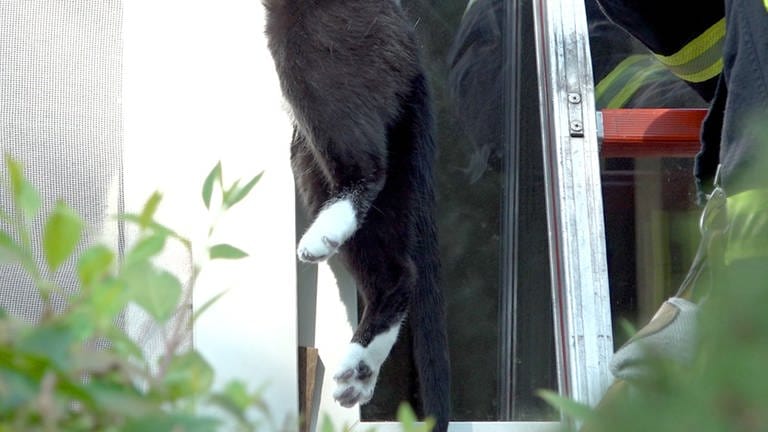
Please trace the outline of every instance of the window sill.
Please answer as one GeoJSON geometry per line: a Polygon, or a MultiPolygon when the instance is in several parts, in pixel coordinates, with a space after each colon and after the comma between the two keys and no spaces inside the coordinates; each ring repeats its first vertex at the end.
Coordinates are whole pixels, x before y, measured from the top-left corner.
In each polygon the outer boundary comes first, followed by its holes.
{"type": "MultiPolygon", "coordinates": [[[[559,431],[561,424],[558,422],[451,422],[448,429],[449,432],[552,432],[559,431]]],[[[373,429],[377,432],[401,432],[400,424],[393,422],[361,422],[351,429],[354,432],[361,431],[367,431],[373,429]]]]}

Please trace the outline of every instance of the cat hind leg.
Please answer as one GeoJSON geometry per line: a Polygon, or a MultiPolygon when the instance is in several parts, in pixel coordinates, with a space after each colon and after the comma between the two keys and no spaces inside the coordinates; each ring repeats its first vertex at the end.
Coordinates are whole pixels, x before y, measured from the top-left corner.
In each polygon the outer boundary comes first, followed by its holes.
{"type": "Polygon", "coordinates": [[[362,405],[370,401],[373,396],[375,387],[381,367],[388,355],[397,338],[400,327],[399,321],[384,332],[375,336],[367,346],[354,342],[350,343],[345,356],[333,377],[337,384],[337,388],[332,395],[341,405],[348,408],[358,404],[362,405]]]}
{"type": "Polygon", "coordinates": [[[325,260],[335,254],[340,246],[354,234],[359,226],[355,208],[351,198],[344,198],[328,204],[324,206],[299,242],[297,252],[299,259],[305,262],[317,262],[325,260]]]}
{"type": "Polygon", "coordinates": [[[350,241],[342,256],[356,280],[365,306],[358,326],[334,376],[337,386],[333,396],[343,406],[348,407],[369,402],[373,396],[379,373],[398,337],[402,322],[405,318],[417,271],[412,260],[404,251],[404,234],[396,228],[401,225],[387,220],[384,213],[377,212],[371,215],[370,226],[377,229],[361,231],[350,241]]]}

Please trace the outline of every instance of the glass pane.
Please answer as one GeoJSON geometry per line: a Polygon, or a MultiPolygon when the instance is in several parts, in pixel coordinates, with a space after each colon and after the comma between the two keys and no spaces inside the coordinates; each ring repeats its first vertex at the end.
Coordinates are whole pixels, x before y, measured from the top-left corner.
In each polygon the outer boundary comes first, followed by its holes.
{"type": "MultiPolygon", "coordinates": [[[[620,346],[628,338],[618,321],[627,320],[636,326],[644,325],[664,300],[675,292],[685,276],[697,246],[691,239],[696,239],[699,210],[696,205],[692,158],[636,158],[603,159],[602,176],[608,263],[615,345],[620,346]]],[[[589,24],[597,108],[704,108],[707,104],[692,88],[660,65],[645,47],[607,19],[594,0],[586,0],[589,24]]]]}
{"type": "MultiPolygon", "coordinates": [[[[447,300],[450,351],[452,364],[452,399],[454,421],[541,420],[553,418],[553,414],[534,392],[541,388],[556,388],[554,347],[541,145],[538,112],[535,51],[530,1],[476,0],[402,0],[422,41],[422,54],[433,92],[438,149],[438,221],[441,238],[442,284],[447,300]]],[[[411,359],[407,327],[382,370],[374,400],[362,408],[363,420],[391,420],[401,399],[409,401],[418,408],[418,387],[411,359]]]]}

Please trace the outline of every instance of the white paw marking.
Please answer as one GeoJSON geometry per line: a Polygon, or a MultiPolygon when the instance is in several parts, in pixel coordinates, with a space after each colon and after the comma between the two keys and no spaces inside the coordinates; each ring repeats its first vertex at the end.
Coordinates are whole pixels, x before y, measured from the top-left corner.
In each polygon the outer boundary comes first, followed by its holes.
{"type": "Polygon", "coordinates": [[[399,322],[383,333],[378,335],[365,347],[357,343],[351,343],[342,362],[333,378],[337,382],[337,387],[333,394],[334,399],[338,401],[341,405],[348,408],[358,404],[363,405],[372,399],[380,369],[396,340],[400,326],[399,322]]]}
{"type": "Polygon", "coordinates": [[[358,229],[358,224],[355,209],[350,199],[342,199],[322,209],[312,224],[302,237],[297,248],[297,254],[300,260],[307,262],[316,262],[324,260],[333,255],[338,249],[358,229]]]}

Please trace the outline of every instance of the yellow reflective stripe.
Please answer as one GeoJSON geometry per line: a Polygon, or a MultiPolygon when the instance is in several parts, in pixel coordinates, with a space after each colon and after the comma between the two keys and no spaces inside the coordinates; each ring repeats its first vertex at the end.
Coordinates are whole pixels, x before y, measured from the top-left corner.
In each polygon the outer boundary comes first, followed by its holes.
{"type": "Polygon", "coordinates": [[[740,259],[768,257],[768,189],[752,189],[727,197],[728,238],[725,253],[725,260],[727,264],[740,259]]]}
{"type": "Polygon", "coordinates": [[[663,66],[650,54],[636,54],[628,57],[620,63],[604,78],[598,83],[595,90],[597,108],[607,108],[611,109],[624,107],[641,86],[650,81],[654,75],[665,70],[663,66]]]}
{"type": "Polygon", "coordinates": [[[639,88],[646,83],[647,83],[652,76],[664,70],[662,66],[656,62],[645,69],[636,73],[635,75],[608,104],[608,108],[620,108],[626,105],[639,88]]]}
{"type": "Polygon", "coordinates": [[[631,55],[618,64],[614,69],[599,82],[595,89],[597,98],[602,97],[616,80],[624,74],[626,70],[635,64],[645,59],[646,55],[631,55]]]}
{"type": "Polygon", "coordinates": [[[705,81],[714,77],[718,75],[722,71],[723,67],[723,60],[720,56],[716,62],[705,69],[699,72],[690,74],[676,74],[681,78],[687,81],[696,83],[705,81]]]}
{"type": "Polygon", "coordinates": [[[667,56],[656,54],[657,59],[679,77],[690,82],[700,82],[705,81],[717,75],[722,69],[722,46],[724,41],[726,25],[724,17],[682,48],[677,53],[667,56]]]}
{"type": "Polygon", "coordinates": [[[668,66],[679,66],[687,63],[695,59],[725,36],[725,17],[713,25],[700,35],[686,45],[676,53],[669,56],[656,55],[661,62],[668,66]]]}
{"type": "Polygon", "coordinates": [[[766,8],[766,11],[768,11],[768,0],[763,0],[765,8],[766,8]]]}

